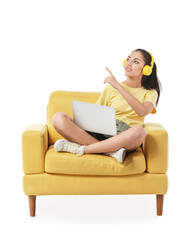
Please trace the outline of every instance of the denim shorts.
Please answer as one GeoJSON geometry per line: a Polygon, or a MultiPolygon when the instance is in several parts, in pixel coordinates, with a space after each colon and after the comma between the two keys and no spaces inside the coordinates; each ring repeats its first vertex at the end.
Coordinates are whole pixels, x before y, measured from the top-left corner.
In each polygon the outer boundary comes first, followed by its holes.
{"type": "MultiPolygon", "coordinates": [[[[126,123],[120,120],[116,119],[116,121],[117,135],[118,135],[122,132],[130,128],[130,126],[126,123]]],[[[109,135],[103,134],[87,131],[85,131],[95,138],[100,141],[107,139],[113,136],[109,135]]]]}

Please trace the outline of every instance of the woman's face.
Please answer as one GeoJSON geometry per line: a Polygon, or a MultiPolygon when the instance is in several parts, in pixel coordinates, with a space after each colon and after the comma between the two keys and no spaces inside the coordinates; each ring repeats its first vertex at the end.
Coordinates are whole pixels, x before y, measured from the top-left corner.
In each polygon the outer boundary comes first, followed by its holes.
{"type": "Polygon", "coordinates": [[[134,77],[140,77],[138,76],[142,77],[142,70],[145,64],[143,57],[141,53],[142,52],[136,51],[132,52],[127,58],[127,62],[126,60],[124,67],[125,72],[125,76],[134,77]]]}

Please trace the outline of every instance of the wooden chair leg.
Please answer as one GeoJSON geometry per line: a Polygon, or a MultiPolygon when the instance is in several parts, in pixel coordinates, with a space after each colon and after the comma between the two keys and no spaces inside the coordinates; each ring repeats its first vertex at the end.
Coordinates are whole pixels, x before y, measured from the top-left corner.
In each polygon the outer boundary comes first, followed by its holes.
{"type": "Polygon", "coordinates": [[[157,209],[157,214],[158,216],[162,216],[163,212],[163,207],[164,195],[156,195],[156,199],[157,209]]]}
{"type": "Polygon", "coordinates": [[[36,196],[34,195],[30,195],[28,196],[29,202],[30,216],[35,216],[36,202],[36,196]]]}

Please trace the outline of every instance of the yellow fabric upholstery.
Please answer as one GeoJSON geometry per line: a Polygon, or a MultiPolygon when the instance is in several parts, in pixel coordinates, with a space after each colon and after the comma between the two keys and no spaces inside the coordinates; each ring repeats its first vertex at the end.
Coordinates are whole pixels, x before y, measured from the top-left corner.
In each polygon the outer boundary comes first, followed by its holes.
{"type": "Polygon", "coordinates": [[[144,142],[143,147],[145,155],[147,162],[147,172],[152,173],[166,173],[168,169],[168,136],[167,132],[164,127],[163,128],[160,124],[154,123],[146,123],[144,124],[144,128],[146,131],[146,138],[144,142]]]}
{"type": "Polygon", "coordinates": [[[46,151],[47,153],[48,145],[48,136],[47,125],[45,124],[33,124],[35,125],[31,125],[27,128],[25,130],[22,135],[22,150],[23,170],[25,174],[43,173],[44,171],[44,158],[46,151]]]}
{"type": "Polygon", "coordinates": [[[57,152],[54,148],[52,144],[48,149],[45,159],[45,172],[50,173],[63,174],[86,175],[123,175],[136,174],[145,172],[146,165],[145,162],[145,158],[143,153],[141,147],[134,151],[128,154],[127,155],[125,160],[122,164],[113,158],[102,154],[86,154],[80,157],[70,153],[62,152],[57,152]]]}
{"type": "Polygon", "coordinates": [[[23,183],[24,193],[27,195],[58,195],[62,194],[66,195],[70,195],[87,194],[87,195],[94,194],[166,194],[168,187],[168,180],[167,175],[163,174],[152,174],[144,173],[135,175],[123,176],[85,176],[75,175],[77,176],[69,175],[49,174],[43,173],[45,174],[39,174],[25,175],[23,179],[23,183]]]}

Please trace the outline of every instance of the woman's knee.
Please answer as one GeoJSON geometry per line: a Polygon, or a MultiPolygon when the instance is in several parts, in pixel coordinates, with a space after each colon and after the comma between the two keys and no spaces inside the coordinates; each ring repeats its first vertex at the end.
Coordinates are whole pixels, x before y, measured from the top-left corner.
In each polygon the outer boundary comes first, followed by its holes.
{"type": "Polygon", "coordinates": [[[141,126],[138,125],[133,127],[134,129],[132,130],[134,130],[133,134],[135,138],[135,140],[141,144],[142,144],[142,143],[144,140],[146,136],[146,134],[145,129],[141,126]]]}
{"type": "Polygon", "coordinates": [[[59,128],[61,125],[63,129],[63,126],[64,128],[67,118],[67,114],[66,114],[63,112],[57,112],[53,115],[52,120],[53,125],[56,129],[59,128]]]}
{"type": "Polygon", "coordinates": [[[146,135],[146,133],[143,127],[138,125],[136,126],[134,126],[135,131],[135,135],[137,139],[139,139],[144,140],[146,135]]]}
{"type": "Polygon", "coordinates": [[[136,125],[125,131],[126,132],[126,136],[128,140],[130,136],[131,140],[132,138],[132,142],[138,144],[136,145],[141,145],[145,138],[146,134],[146,133],[143,127],[138,125],[136,125]]]}
{"type": "Polygon", "coordinates": [[[129,130],[131,129],[131,133],[130,131],[128,132],[130,133],[126,136],[128,136],[128,140],[129,140],[129,136],[131,140],[129,141],[128,142],[128,146],[124,147],[129,151],[131,151],[137,149],[143,142],[145,138],[146,134],[146,133],[143,127],[138,125],[136,126],[131,127],[133,128],[128,129],[127,131],[129,130]]]}

